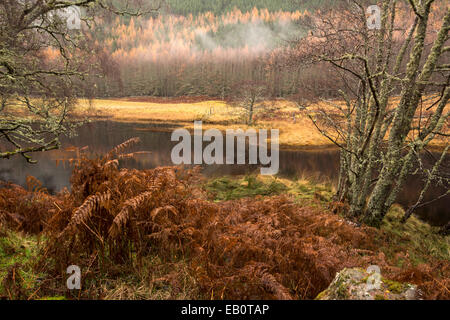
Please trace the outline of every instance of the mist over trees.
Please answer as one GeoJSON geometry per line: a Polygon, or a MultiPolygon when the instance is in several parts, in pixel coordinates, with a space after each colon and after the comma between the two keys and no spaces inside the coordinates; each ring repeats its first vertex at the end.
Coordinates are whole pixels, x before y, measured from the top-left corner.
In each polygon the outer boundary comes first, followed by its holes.
{"type": "MultiPolygon", "coordinates": [[[[225,98],[235,84],[242,81],[265,81],[269,84],[271,95],[280,96],[294,93],[299,81],[300,74],[282,68],[282,56],[273,50],[289,47],[289,43],[304,36],[306,32],[301,21],[309,18],[309,12],[270,12],[266,9],[259,10],[254,7],[251,11],[245,12],[235,9],[219,16],[209,12],[195,16],[164,15],[126,19],[117,17],[109,22],[105,19],[98,19],[96,26],[91,32],[86,32],[86,37],[100,49],[101,53],[109,61],[103,65],[107,77],[96,82],[98,96],[164,96],[203,95],[225,98]]],[[[49,50],[49,57],[58,57],[58,52],[49,50]]]]}
{"type": "MultiPolygon", "coordinates": [[[[188,95],[218,97],[224,99],[233,94],[231,89],[237,84],[244,81],[259,82],[264,81],[267,85],[268,97],[285,97],[298,93],[299,88],[309,85],[321,86],[328,97],[337,95],[332,89],[341,82],[337,76],[332,77],[326,68],[299,71],[297,67],[286,63],[287,57],[291,55],[292,46],[308,32],[308,26],[316,8],[335,6],[339,1],[325,4],[320,1],[274,1],[271,6],[262,1],[225,1],[223,8],[215,10],[206,10],[211,5],[219,5],[220,1],[175,1],[142,1],[152,3],[159,5],[159,10],[140,17],[116,15],[107,11],[97,15],[91,23],[91,28],[84,27],[83,35],[101,62],[100,66],[104,77],[100,79],[90,79],[82,84],[87,88],[85,96],[95,95],[99,97],[150,96],[172,97],[188,95]],[[180,14],[170,8],[179,4],[190,13],[180,14]],[[189,8],[193,5],[201,9],[189,8]]],[[[59,55],[57,48],[48,48],[47,52],[49,59],[56,59],[59,55]]],[[[120,1],[112,0],[113,4],[120,5],[120,1]]],[[[142,2],[133,0],[136,5],[142,2]]]]}

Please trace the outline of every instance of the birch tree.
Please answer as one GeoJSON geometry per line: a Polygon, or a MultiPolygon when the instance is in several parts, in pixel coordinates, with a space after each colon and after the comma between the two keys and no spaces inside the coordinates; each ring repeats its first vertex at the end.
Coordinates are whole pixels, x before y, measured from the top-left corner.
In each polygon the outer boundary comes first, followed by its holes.
{"type": "Polygon", "coordinates": [[[237,84],[232,91],[231,104],[235,106],[244,110],[246,118],[246,123],[251,127],[254,123],[254,116],[258,108],[261,108],[260,104],[262,103],[267,96],[267,86],[264,82],[252,81],[244,81],[237,84]]]}
{"type": "Polygon", "coordinates": [[[93,23],[100,10],[104,10],[121,15],[129,14],[138,15],[158,9],[154,8],[131,7],[126,0],[121,2],[105,0],[1,0],[0,5],[0,158],[9,158],[15,155],[22,155],[28,162],[33,162],[31,156],[32,152],[45,151],[60,148],[60,136],[73,134],[75,125],[69,118],[69,113],[80,93],[79,86],[89,73],[89,69],[83,67],[85,59],[90,61],[90,54],[82,50],[84,40],[82,29],[93,23]],[[45,51],[51,47],[59,52],[58,63],[52,63],[46,58],[45,51]]]}
{"type": "MultiPolygon", "coordinates": [[[[440,174],[449,147],[448,130],[450,83],[449,45],[450,9],[446,1],[423,0],[398,1],[394,0],[383,0],[379,7],[370,7],[362,0],[345,1],[341,9],[325,12],[313,20],[310,35],[299,43],[303,64],[327,63],[345,84],[339,92],[342,101],[330,101],[321,99],[321,107],[306,101],[298,101],[300,105],[323,135],[340,148],[341,154],[337,200],[347,202],[349,206],[349,216],[378,227],[396,199],[408,176],[420,172],[424,178],[424,187],[415,205],[406,211],[405,220],[416,209],[424,204],[424,194],[431,184],[449,185],[449,176],[440,174]],[[438,140],[442,152],[430,169],[421,166],[421,154],[438,140]],[[372,20],[372,14],[379,14],[378,25],[372,20]]],[[[448,196],[448,191],[441,196],[448,196]]]]}

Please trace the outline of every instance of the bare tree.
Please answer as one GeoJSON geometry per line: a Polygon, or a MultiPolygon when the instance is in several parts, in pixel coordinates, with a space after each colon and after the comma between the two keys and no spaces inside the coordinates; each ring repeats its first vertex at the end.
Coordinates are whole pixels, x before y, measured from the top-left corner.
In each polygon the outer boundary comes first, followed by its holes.
{"type": "Polygon", "coordinates": [[[450,96],[449,34],[450,26],[450,8],[445,3],[432,0],[410,0],[406,2],[393,0],[383,0],[380,9],[380,28],[368,28],[368,3],[358,0],[352,0],[313,19],[310,35],[299,43],[302,58],[298,60],[303,64],[328,63],[344,84],[339,93],[343,102],[320,99],[327,104],[324,108],[302,100],[299,104],[323,135],[341,149],[340,175],[337,196],[338,200],[348,202],[350,208],[349,215],[374,226],[379,226],[383,218],[397,198],[399,192],[410,174],[419,172],[425,176],[424,188],[416,204],[408,210],[405,219],[418,207],[424,204],[424,194],[432,183],[439,183],[448,186],[449,176],[438,174],[449,148],[448,135],[448,123],[449,111],[446,107],[450,96]],[[440,139],[443,151],[431,168],[422,167],[420,154],[436,139],[440,139]]]}
{"type": "Polygon", "coordinates": [[[267,87],[265,83],[256,81],[244,81],[237,84],[232,91],[232,95],[230,99],[230,104],[236,107],[244,109],[246,113],[247,125],[253,125],[255,112],[257,107],[263,102],[267,95],[267,87]]]}
{"type": "Polygon", "coordinates": [[[60,146],[59,136],[74,134],[75,124],[68,119],[69,112],[80,93],[79,85],[89,73],[89,68],[85,68],[84,60],[90,61],[89,55],[83,52],[83,31],[74,29],[83,19],[85,27],[94,22],[99,9],[118,14],[140,15],[155,9],[138,7],[133,11],[129,6],[127,1],[122,2],[122,6],[112,5],[118,1],[100,0],[1,0],[0,5],[0,158],[8,158],[15,155],[21,155],[32,163],[30,153],[55,149],[60,146]],[[57,49],[59,53],[57,62],[51,63],[44,53],[47,48],[57,49]],[[81,10],[85,12],[81,18],[81,10]]]}

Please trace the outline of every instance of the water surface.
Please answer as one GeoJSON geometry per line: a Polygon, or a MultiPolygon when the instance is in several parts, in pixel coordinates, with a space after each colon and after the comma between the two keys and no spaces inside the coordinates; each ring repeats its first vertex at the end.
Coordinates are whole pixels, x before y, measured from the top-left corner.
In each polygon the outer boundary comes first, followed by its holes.
{"type": "MultiPolygon", "coordinates": [[[[25,186],[27,176],[32,175],[39,179],[49,191],[56,192],[65,187],[70,187],[70,180],[71,168],[68,162],[61,162],[57,160],[74,158],[76,154],[63,150],[71,146],[81,147],[88,146],[91,154],[103,154],[115,146],[132,137],[141,137],[141,143],[129,151],[151,151],[139,155],[134,159],[121,160],[121,165],[129,168],[144,169],[172,165],[171,158],[171,151],[176,142],[170,142],[170,132],[151,125],[101,121],[87,124],[79,129],[79,135],[70,139],[63,139],[63,149],[33,155],[34,159],[38,160],[38,164],[29,164],[20,157],[0,161],[0,180],[9,181],[25,186]]],[[[324,149],[326,150],[296,151],[281,150],[279,175],[290,178],[307,178],[330,182],[336,184],[338,175],[339,161],[339,151],[335,149],[324,149]]],[[[426,207],[421,208],[417,213],[421,218],[435,225],[442,225],[450,220],[450,195],[426,207]]],[[[208,176],[238,175],[260,171],[256,165],[215,165],[213,166],[204,166],[203,173],[208,176]]],[[[399,197],[398,201],[404,208],[415,202],[422,183],[421,178],[411,178],[405,185],[399,197]]],[[[445,192],[444,188],[432,187],[425,200],[430,200],[445,192]]],[[[431,160],[424,156],[424,163],[431,160]]],[[[446,161],[447,167],[450,161],[446,161]]]]}

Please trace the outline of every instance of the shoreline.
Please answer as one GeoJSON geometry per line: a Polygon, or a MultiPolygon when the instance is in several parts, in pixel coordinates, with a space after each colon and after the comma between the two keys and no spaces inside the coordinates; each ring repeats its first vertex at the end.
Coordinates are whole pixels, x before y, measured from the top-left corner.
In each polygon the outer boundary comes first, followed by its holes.
{"type": "MultiPolygon", "coordinates": [[[[149,125],[149,128],[135,128],[136,131],[143,132],[165,132],[169,133],[174,130],[184,128],[193,133],[193,123],[189,123],[169,120],[166,121],[162,120],[147,120],[139,119],[135,120],[131,119],[117,119],[102,117],[92,117],[87,121],[94,122],[102,122],[100,121],[109,122],[145,125],[149,125]]],[[[280,141],[279,146],[279,151],[302,151],[306,152],[311,151],[311,152],[326,151],[339,151],[339,147],[332,143],[306,144],[291,144],[280,141]]],[[[227,129],[236,129],[241,128],[245,130],[249,128],[249,126],[236,124],[230,125],[219,124],[218,126],[207,122],[203,124],[203,130],[220,127],[218,128],[224,135],[227,129]]],[[[441,152],[444,150],[444,146],[440,144],[430,144],[427,149],[432,152],[441,152]]],[[[271,129],[264,127],[252,127],[255,129],[271,129]]]]}
{"type": "MultiPolygon", "coordinates": [[[[139,131],[169,132],[178,128],[184,128],[192,132],[194,125],[194,121],[203,121],[202,125],[205,130],[213,128],[223,132],[228,129],[280,129],[279,142],[280,150],[305,151],[332,150],[340,149],[320,133],[314,125],[296,106],[292,101],[279,99],[265,102],[256,107],[254,115],[254,124],[250,126],[245,123],[246,114],[242,109],[231,106],[225,101],[206,97],[187,97],[169,98],[147,97],[129,97],[127,98],[95,99],[91,101],[80,99],[74,110],[74,115],[79,118],[83,118],[93,121],[106,121],[135,124],[148,126],[148,128],[140,127],[139,131]]],[[[446,140],[438,137],[428,147],[429,151],[438,152],[445,148],[446,140]]]]}

